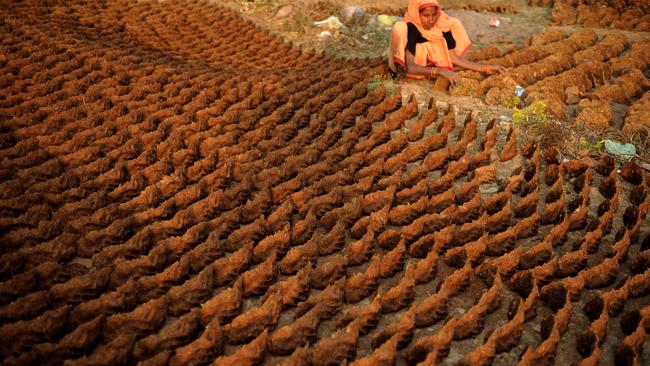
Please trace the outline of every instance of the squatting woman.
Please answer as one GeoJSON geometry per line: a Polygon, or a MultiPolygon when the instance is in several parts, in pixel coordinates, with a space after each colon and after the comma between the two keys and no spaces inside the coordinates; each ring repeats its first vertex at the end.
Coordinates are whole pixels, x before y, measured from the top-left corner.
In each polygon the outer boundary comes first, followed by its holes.
{"type": "Polygon", "coordinates": [[[393,72],[398,73],[405,72],[407,77],[420,78],[441,76],[449,80],[452,85],[460,80],[459,74],[453,70],[458,67],[488,74],[504,72],[505,68],[499,65],[488,65],[476,63],[463,58],[472,45],[472,44],[461,22],[456,18],[447,15],[436,0],[409,0],[407,12],[403,21],[396,22],[393,26],[389,43],[390,52],[389,57],[389,66],[393,72]]]}

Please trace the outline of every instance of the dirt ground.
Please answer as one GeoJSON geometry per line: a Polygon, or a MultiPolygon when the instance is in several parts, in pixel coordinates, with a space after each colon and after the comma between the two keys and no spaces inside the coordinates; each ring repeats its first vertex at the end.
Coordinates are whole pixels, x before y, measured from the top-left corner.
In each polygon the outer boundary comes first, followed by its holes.
{"type": "MultiPolygon", "coordinates": [[[[272,32],[281,35],[286,39],[306,48],[315,48],[338,56],[349,57],[385,57],[387,53],[386,46],[390,27],[384,27],[376,23],[374,16],[382,14],[402,15],[408,1],[326,0],[309,0],[305,1],[285,0],[251,1],[227,0],[225,4],[239,11],[245,16],[272,32]],[[312,24],[333,15],[337,16],[347,27],[334,32],[332,37],[319,37],[320,33],[328,28],[312,24]],[[364,16],[354,16],[350,19],[346,19],[346,7],[355,7],[363,10],[364,16]]],[[[461,20],[474,43],[475,50],[492,44],[501,45],[521,44],[526,38],[541,31],[548,23],[548,9],[526,6],[524,1],[508,2],[517,9],[516,13],[494,13],[486,11],[480,12],[464,9],[470,6],[477,9],[484,7],[499,6],[502,2],[488,0],[471,2],[463,0],[454,2],[453,6],[445,8],[447,13],[461,20]],[[491,17],[497,17],[500,21],[499,27],[491,27],[488,22],[491,17]]]]}

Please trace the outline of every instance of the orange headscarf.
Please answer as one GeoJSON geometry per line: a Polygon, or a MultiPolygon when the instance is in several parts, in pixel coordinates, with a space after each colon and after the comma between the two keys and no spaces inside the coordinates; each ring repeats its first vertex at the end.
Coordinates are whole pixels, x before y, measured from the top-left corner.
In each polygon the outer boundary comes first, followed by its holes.
{"type": "Polygon", "coordinates": [[[451,17],[442,11],[441,5],[435,0],[409,0],[407,11],[404,17],[404,21],[408,23],[413,23],[428,42],[416,45],[415,63],[423,65],[432,64],[436,66],[451,69],[453,66],[446,43],[442,33],[451,31],[457,46],[453,51],[460,57],[469,50],[472,44],[461,22],[456,18],[451,17]],[[434,6],[438,8],[438,18],[433,28],[426,30],[422,25],[420,18],[420,10],[434,6]]]}

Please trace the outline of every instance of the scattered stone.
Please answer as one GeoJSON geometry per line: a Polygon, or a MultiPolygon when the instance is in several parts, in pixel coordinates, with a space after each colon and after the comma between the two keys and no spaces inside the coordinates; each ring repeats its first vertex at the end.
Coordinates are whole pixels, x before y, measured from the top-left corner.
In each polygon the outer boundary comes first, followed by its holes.
{"type": "Polygon", "coordinates": [[[580,90],[575,86],[571,86],[567,88],[566,88],[565,92],[566,96],[566,103],[569,104],[575,104],[579,102],[580,100],[580,90]]]}
{"type": "Polygon", "coordinates": [[[343,9],[343,14],[344,20],[348,21],[353,19],[356,18],[361,18],[365,16],[365,12],[360,8],[352,6],[345,6],[343,9]]]}
{"type": "Polygon", "coordinates": [[[588,98],[584,98],[580,100],[578,104],[583,109],[588,107],[591,105],[591,101],[588,98]]]}
{"type": "Polygon", "coordinates": [[[484,184],[479,186],[480,192],[483,194],[493,194],[498,192],[499,191],[499,187],[496,183],[493,183],[489,184],[484,184]]]}
{"type": "Polygon", "coordinates": [[[277,18],[284,18],[288,16],[292,13],[293,9],[294,8],[290,5],[286,5],[288,6],[284,6],[278,10],[275,16],[277,18]]]}
{"type": "Polygon", "coordinates": [[[449,104],[445,102],[441,101],[436,101],[436,108],[444,113],[446,113],[447,112],[449,108],[449,104]]]}
{"type": "Polygon", "coordinates": [[[319,33],[318,36],[319,39],[326,39],[332,36],[332,33],[328,31],[323,31],[319,33]]]}

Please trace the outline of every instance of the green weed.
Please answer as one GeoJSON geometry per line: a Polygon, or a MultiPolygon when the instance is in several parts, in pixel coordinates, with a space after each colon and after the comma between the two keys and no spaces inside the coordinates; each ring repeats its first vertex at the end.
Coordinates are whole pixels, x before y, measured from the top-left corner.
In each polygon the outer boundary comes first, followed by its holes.
{"type": "Polygon", "coordinates": [[[301,15],[297,15],[297,16],[284,20],[283,25],[283,30],[286,32],[296,32],[301,35],[305,34],[308,28],[312,27],[312,23],[310,21],[307,17],[301,15]]]}
{"type": "Polygon", "coordinates": [[[547,104],[542,100],[536,100],[528,106],[517,96],[513,96],[511,100],[505,101],[504,106],[512,110],[512,120],[513,124],[525,127],[538,127],[546,125],[549,121],[549,117],[547,111],[547,104]]]}
{"type": "Polygon", "coordinates": [[[642,366],[650,366],[650,355],[646,353],[643,353],[639,358],[639,365],[642,366]]]}
{"type": "Polygon", "coordinates": [[[601,140],[593,141],[583,137],[579,139],[581,150],[585,151],[594,152],[602,151],[604,147],[604,140],[601,140]]]}
{"type": "Polygon", "coordinates": [[[519,97],[515,96],[511,97],[513,98],[503,100],[501,104],[505,107],[509,109],[521,108],[523,106],[523,102],[519,97]]]}
{"type": "Polygon", "coordinates": [[[461,81],[461,82],[454,85],[450,90],[450,94],[455,95],[474,96],[476,91],[473,84],[468,82],[465,82],[461,81]]]}
{"type": "Polygon", "coordinates": [[[368,91],[372,91],[376,89],[380,86],[383,85],[387,93],[390,95],[394,94],[398,88],[398,87],[394,81],[390,76],[384,76],[376,74],[373,75],[368,84],[368,91]]]}

